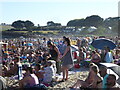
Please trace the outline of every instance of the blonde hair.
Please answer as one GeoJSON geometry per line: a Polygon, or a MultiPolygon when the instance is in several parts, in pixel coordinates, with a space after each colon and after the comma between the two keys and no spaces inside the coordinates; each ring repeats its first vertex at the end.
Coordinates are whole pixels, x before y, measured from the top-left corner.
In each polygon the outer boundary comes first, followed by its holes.
{"type": "Polygon", "coordinates": [[[99,69],[97,65],[93,65],[92,67],[91,65],[91,68],[97,75],[99,71],[99,69]]]}
{"type": "Polygon", "coordinates": [[[90,62],[89,67],[96,65],[95,63],[91,63],[90,62]]]}

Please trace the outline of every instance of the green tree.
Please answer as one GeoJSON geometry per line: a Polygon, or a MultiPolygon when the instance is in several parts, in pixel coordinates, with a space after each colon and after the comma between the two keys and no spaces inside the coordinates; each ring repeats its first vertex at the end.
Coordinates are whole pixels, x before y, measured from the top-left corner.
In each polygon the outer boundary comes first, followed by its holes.
{"type": "Polygon", "coordinates": [[[34,23],[28,20],[26,21],[25,21],[24,25],[27,30],[32,30],[33,26],[34,28],[34,23]]]}
{"type": "Polygon", "coordinates": [[[85,22],[84,20],[85,26],[90,27],[91,26],[98,27],[102,25],[103,25],[103,18],[99,17],[101,16],[95,15],[91,15],[93,16],[86,17],[85,22]]]}
{"type": "Polygon", "coordinates": [[[24,26],[24,21],[19,20],[14,22],[13,22],[11,26],[12,26],[17,29],[20,30],[22,30],[24,26]]]}
{"type": "Polygon", "coordinates": [[[84,19],[74,19],[76,20],[72,20],[67,23],[67,26],[75,26],[80,27],[85,26],[84,19]]]}
{"type": "Polygon", "coordinates": [[[118,29],[119,25],[118,24],[120,20],[120,17],[112,17],[114,18],[108,17],[110,18],[106,18],[104,21],[104,27],[108,28],[111,27],[113,33],[118,33],[118,29]]]}
{"type": "Polygon", "coordinates": [[[94,27],[98,27],[102,25],[103,25],[103,18],[99,17],[101,16],[95,15],[91,15],[93,16],[89,16],[84,19],[80,19],[70,20],[67,24],[67,26],[72,26],[85,27],[83,26],[87,27],[94,26],[94,27]]]}
{"type": "Polygon", "coordinates": [[[54,26],[56,24],[52,21],[48,21],[47,24],[47,26],[54,26]]]}
{"type": "Polygon", "coordinates": [[[118,22],[118,35],[120,38],[120,19],[118,22]]]}
{"type": "Polygon", "coordinates": [[[104,35],[108,33],[108,30],[102,26],[99,26],[96,31],[92,32],[95,34],[100,35],[104,35]]]}

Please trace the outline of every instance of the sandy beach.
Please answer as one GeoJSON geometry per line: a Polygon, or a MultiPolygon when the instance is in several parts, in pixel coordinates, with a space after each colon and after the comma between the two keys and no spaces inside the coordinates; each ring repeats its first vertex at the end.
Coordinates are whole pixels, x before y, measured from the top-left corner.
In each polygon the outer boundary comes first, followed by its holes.
{"type": "MultiPolygon", "coordinates": [[[[77,80],[78,79],[85,80],[88,74],[88,70],[90,69],[86,68],[81,68],[77,69],[73,68],[69,71],[69,79],[67,81],[63,82],[59,82],[62,78],[62,72],[61,75],[56,75],[58,81],[56,81],[52,82],[52,86],[49,86],[48,89],[62,88],[60,89],[64,88],[65,89],[71,87],[77,80]]],[[[9,77],[6,78],[7,84],[11,89],[11,87],[15,87],[18,86],[16,87],[20,86],[18,84],[18,80],[17,80],[12,77],[7,78],[9,77]]]]}
{"type": "MultiPolygon", "coordinates": [[[[81,68],[77,69],[73,68],[70,72],[69,70],[69,79],[67,81],[58,83],[52,87],[48,87],[53,89],[54,88],[68,88],[72,86],[73,84],[74,86],[74,84],[77,80],[78,79],[85,80],[88,74],[88,70],[90,69],[86,68],[81,68]]],[[[61,78],[60,77],[60,79],[61,79],[61,78]]]]}

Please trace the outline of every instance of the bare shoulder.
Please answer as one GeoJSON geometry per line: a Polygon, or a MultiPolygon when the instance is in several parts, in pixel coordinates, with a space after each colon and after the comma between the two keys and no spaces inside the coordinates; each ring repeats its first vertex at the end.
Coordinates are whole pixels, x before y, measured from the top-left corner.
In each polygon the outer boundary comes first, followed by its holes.
{"type": "Polygon", "coordinates": [[[98,80],[102,80],[102,78],[98,73],[97,78],[98,80]]]}

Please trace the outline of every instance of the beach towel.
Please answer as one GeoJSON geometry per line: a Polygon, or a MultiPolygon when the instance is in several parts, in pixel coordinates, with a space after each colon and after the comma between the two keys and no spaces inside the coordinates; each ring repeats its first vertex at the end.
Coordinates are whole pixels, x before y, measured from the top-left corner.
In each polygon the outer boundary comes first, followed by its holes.
{"type": "Polygon", "coordinates": [[[6,89],[7,88],[6,81],[1,75],[0,77],[0,90],[6,89]]]}

